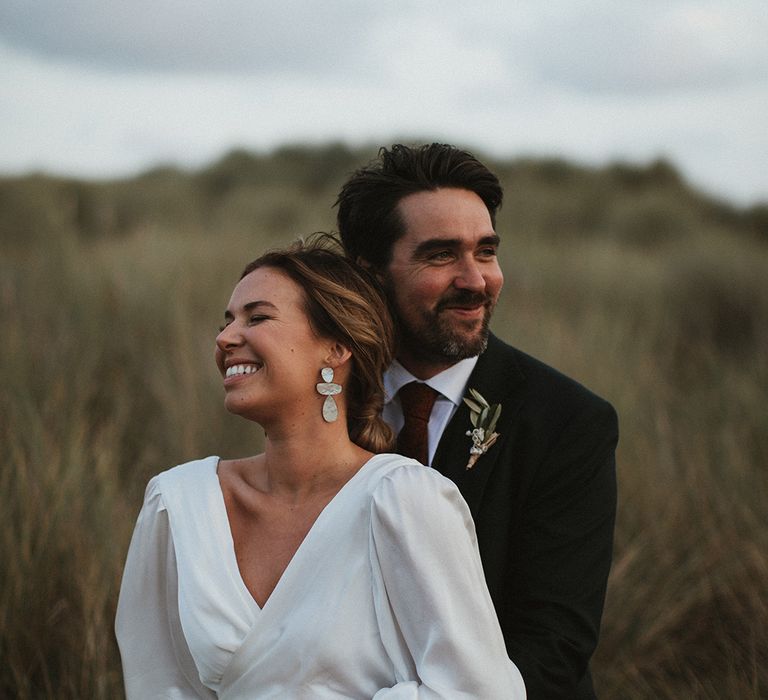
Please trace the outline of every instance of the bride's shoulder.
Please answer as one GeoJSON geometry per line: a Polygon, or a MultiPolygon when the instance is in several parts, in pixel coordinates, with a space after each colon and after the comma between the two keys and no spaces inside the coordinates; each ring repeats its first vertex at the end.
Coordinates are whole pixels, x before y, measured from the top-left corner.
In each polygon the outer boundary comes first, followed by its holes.
{"type": "Polygon", "coordinates": [[[381,461],[376,487],[376,491],[380,493],[388,492],[391,496],[418,497],[429,497],[433,495],[451,495],[458,490],[454,483],[433,468],[425,466],[417,461],[410,458],[395,454],[382,454],[377,456],[381,461]]]}
{"type": "Polygon", "coordinates": [[[229,484],[240,481],[252,480],[253,478],[262,479],[265,475],[265,466],[264,453],[243,458],[233,459],[219,459],[217,466],[217,473],[222,485],[226,483],[229,484]]]}
{"type": "Polygon", "coordinates": [[[216,456],[210,456],[205,458],[191,461],[180,464],[161,472],[150,479],[146,491],[147,496],[154,493],[160,493],[167,495],[179,491],[185,491],[191,489],[196,489],[216,475],[220,458],[216,456]]]}
{"type": "Polygon", "coordinates": [[[383,474],[372,490],[371,508],[372,520],[376,528],[382,523],[389,523],[398,529],[407,528],[406,523],[419,522],[422,529],[426,526],[425,522],[434,523],[452,523],[470,533],[475,533],[469,508],[454,482],[432,468],[410,459],[400,457],[389,462],[390,468],[383,474]]]}

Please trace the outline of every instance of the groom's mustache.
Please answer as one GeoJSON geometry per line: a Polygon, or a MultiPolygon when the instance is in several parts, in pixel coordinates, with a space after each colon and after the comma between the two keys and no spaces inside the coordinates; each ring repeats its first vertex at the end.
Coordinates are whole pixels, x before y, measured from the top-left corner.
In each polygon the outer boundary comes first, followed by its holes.
{"type": "Polygon", "coordinates": [[[492,306],[493,300],[490,295],[479,292],[472,292],[465,290],[459,290],[441,299],[436,306],[436,311],[439,312],[446,308],[455,307],[460,307],[473,308],[482,305],[488,308],[492,306]]]}

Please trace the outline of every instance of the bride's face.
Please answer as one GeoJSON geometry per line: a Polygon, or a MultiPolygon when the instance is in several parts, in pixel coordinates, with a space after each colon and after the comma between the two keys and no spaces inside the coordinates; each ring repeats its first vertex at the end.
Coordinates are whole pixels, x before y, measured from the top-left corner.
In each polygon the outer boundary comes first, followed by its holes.
{"type": "Polygon", "coordinates": [[[263,266],[248,274],[235,287],[225,313],[225,325],[216,339],[216,361],[224,380],[225,406],[231,412],[261,423],[288,417],[300,421],[312,415],[320,417],[323,398],[315,391],[315,384],[320,381],[320,370],[328,361],[330,342],[317,337],[304,310],[304,297],[302,289],[280,270],[263,266]]]}

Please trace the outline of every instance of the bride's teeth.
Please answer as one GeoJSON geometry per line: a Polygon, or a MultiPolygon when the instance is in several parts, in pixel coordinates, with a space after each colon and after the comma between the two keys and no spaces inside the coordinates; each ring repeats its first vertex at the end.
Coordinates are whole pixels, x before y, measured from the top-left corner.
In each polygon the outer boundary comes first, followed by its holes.
{"type": "Polygon", "coordinates": [[[234,365],[227,368],[225,373],[225,377],[231,377],[236,375],[249,374],[256,373],[261,367],[261,365],[234,365]]]}

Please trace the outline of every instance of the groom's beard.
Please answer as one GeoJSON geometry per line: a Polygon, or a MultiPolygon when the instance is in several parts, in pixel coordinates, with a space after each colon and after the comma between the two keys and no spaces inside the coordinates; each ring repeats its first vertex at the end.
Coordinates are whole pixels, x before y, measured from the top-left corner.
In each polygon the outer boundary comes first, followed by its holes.
{"type": "Polygon", "coordinates": [[[390,298],[394,307],[398,333],[398,345],[422,361],[445,363],[452,363],[481,354],[487,347],[490,319],[497,300],[486,294],[459,290],[447,294],[431,309],[411,310],[410,314],[404,314],[400,303],[408,304],[407,300],[401,302],[392,288],[387,285],[390,298]],[[483,304],[483,314],[481,319],[464,320],[452,318],[448,309],[452,307],[472,307],[483,304]]]}

